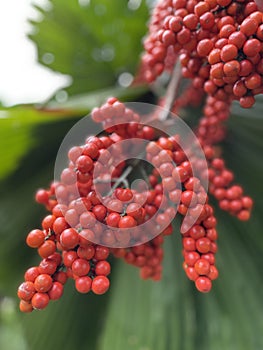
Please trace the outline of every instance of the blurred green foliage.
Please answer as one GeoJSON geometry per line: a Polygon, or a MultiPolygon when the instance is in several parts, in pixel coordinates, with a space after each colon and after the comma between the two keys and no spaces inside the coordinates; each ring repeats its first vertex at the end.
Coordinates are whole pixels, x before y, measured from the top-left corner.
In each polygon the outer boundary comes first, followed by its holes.
{"type": "MultiPolygon", "coordinates": [[[[63,138],[75,122],[108,96],[117,95],[125,101],[143,97],[144,88],[124,88],[117,85],[119,75],[123,72],[135,73],[141,49],[141,39],[145,32],[148,13],[145,1],[101,0],[82,1],[72,0],[51,0],[49,10],[38,9],[43,15],[41,22],[34,22],[31,37],[36,42],[40,62],[54,70],[70,75],[74,83],[67,89],[71,99],[60,104],[53,100],[46,107],[20,106],[0,110],[0,220],[1,224],[0,267],[0,348],[12,350],[58,349],[137,350],[263,350],[262,286],[263,251],[262,220],[263,204],[262,200],[263,148],[263,99],[259,97],[256,106],[249,110],[242,110],[235,104],[229,123],[229,134],[223,149],[229,167],[235,171],[237,180],[256,201],[252,219],[246,223],[241,223],[219,210],[215,204],[218,221],[219,240],[218,265],[221,274],[209,295],[201,295],[194,288],[193,283],[187,280],[181,267],[182,262],[178,221],[175,225],[175,234],[167,239],[165,247],[164,276],[161,282],[141,281],[135,269],[120,262],[114,262],[110,290],[105,296],[81,295],[75,292],[72,283],[67,286],[64,297],[45,310],[22,316],[17,309],[16,288],[23,278],[24,269],[38,263],[37,253],[25,246],[25,237],[28,230],[39,226],[45,210],[33,202],[36,188],[47,186],[52,179],[56,153],[63,138]],[[142,4],[136,10],[135,4],[142,4]]],[[[185,114],[190,118],[194,112],[186,110],[185,114]]]]}
{"type": "Polygon", "coordinates": [[[37,45],[39,61],[46,66],[58,72],[70,75],[73,81],[71,86],[66,90],[71,94],[84,93],[115,85],[120,75],[124,72],[134,73],[139,61],[140,53],[142,49],[142,37],[146,32],[147,28],[146,23],[148,16],[148,11],[144,1],[129,1],[117,0],[113,1],[103,0],[80,1],[76,0],[65,1],[61,0],[51,0],[49,9],[45,10],[35,7],[43,15],[43,20],[39,22],[31,21],[33,25],[31,37],[37,45]]]}

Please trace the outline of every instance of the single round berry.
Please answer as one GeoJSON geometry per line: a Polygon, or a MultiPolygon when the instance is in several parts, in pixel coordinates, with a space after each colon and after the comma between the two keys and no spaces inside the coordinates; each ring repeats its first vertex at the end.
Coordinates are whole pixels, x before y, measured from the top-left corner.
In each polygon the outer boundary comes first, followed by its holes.
{"type": "Polygon", "coordinates": [[[201,292],[206,293],[210,291],[212,287],[212,283],[210,279],[207,277],[201,276],[196,279],[195,284],[196,288],[201,292]]]}
{"type": "Polygon", "coordinates": [[[63,290],[64,288],[62,283],[55,281],[52,285],[52,286],[48,292],[48,297],[49,295],[50,300],[56,300],[60,299],[63,294],[63,290]]]}
{"type": "Polygon", "coordinates": [[[19,307],[20,311],[25,313],[29,313],[33,311],[33,308],[31,302],[28,302],[24,300],[20,300],[19,307]]]}
{"type": "Polygon", "coordinates": [[[38,253],[44,260],[44,258],[48,258],[51,255],[55,253],[56,249],[56,245],[54,241],[49,239],[48,238],[38,249],[38,253]]]}
{"type": "Polygon", "coordinates": [[[87,275],[90,269],[90,265],[88,261],[85,259],[80,258],[73,261],[71,268],[73,273],[73,274],[77,276],[83,276],[87,275]]]}
{"type": "Polygon", "coordinates": [[[197,260],[194,266],[194,267],[196,271],[199,275],[208,275],[210,270],[210,266],[209,262],[205,259],[204,259],[200,258],[202,259],[197,260]]]}
{"type": "Polygon", "coordinates": [[[89,276],[85,276],[83,277],[79,277],[75,279],[75,287],[78,292],[83,294],[87,293],[91,290],[92,280],[89,276]]]}
{"type": "Polygon", "coordinates": [[[79,242],[79,235],[75,229],[71,228],[70,228],[63,231],[60,236],[60,244],[66,249],[72,249],[76,247],[79,242]]]}
{"type": "Polygon", "coordinates": [[[91,288],[93,292],[94,293],[100,295],[106,293],[109,288],[110,284],[109,279],[105,276],[97,276],[93,279],[91,288]]]}
{"type": "Polygon", "coordinates": [[[109,275],[111,271],[111,267],[109,263],[107,261],[103,260],[102,261],[98,261],[98,262],[95,267],[95,271],[96,275],[100,275],[107,276],[109,275]]]}
{"type": "Polygon", "coordinates": [[[44,293],[48,291],[49,291],[52,286],[53,281],[50,275],[46,274],[41,274],[35,279],[34,284],[35,290],[38,292],[44,293]]]}
{"type": "Polygon", "coordinates": [[[39,293],[35,293],[31,300],[32,306],[35,309],[40,310],[46,308],[48,304],[50,299],[47,293],[41,293],[37,292],[39,293]]]}
{"type": "Polygon", "coordinates": [[[26,281],[21,284],[18,289],[17,294],[20,299],[27,301],[31,300],[36,291],[34,285],[34,283],[30,281],[26,281]]]}
{"type": "Polygon", "coordinates": [[[32,267],[28,269],[27,269],[24,275],[25,282],[26,281],[34,282],[37,276],[40,274],[39,269],[38,267],[32,267]]]}
{"type": "Polygon", "coordinates": [[[45,235],[43,231],[38,229],[36,229],[31,231],[30,231],[28,235],[27,234],[26,242],[29,247],[34,248],[38,248],[43,244],[45,239],[45,235]]]}

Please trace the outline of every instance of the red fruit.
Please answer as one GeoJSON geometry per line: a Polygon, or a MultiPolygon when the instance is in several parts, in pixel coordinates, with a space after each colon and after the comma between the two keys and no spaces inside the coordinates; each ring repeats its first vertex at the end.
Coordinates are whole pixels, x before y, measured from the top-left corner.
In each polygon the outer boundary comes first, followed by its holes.
{"type": "Polygon", "coordinates": [[[77,276],[83,276],[87,275],[90,269],[90,265],[88,261],[85,259],[80,258],[73,261],[71,268],[73,273],[73,274],[77,276]]]}
{"type": "Polygon", "coordinates": [[[47,274],[52,275],[56,272],[57,266],[57,262],[49,258],[45,258],[40,262],[38,270],[40,274],[47,274]]]}
{"type": "Polygon", "coordinates": [[[199,252],[203,254],[208,253],[210,251],[211,247],[211,243],[210,239],[209,239],[205,237],[201,237],[203,238],[199,238],[196,242],[196,247],[199,252]]]}
{"type": "Polygon", "coordinates": [[[52,286],[53,281],[50,275],[46,274],[41,274],[35,279],[34,286],[37,292],[45,293],[45,292],[49,291],[52,286]]]}
{"type": "Polygon", "coordinates": [[[93,161],[90,157],[86,155],[83,155],[79,157],[78,158],[76,161],[76,166],[79,171],[83,173],[86,173],[93,169],[93,161]]]}
{"type": "Polygon", "coordinates": [[[200,254],[196,253],[198,252],[192,251],[188,251],[190,252],[184,252],[184,256],[185,262],[188,266],[192,266],[193,267],[198,259],[200,259],[200,254]]]}
{"type": "Polygon", "coordinates": [[[43,189],[39,189],[36,194],[35,197],[36,202],[40,203],[41,204],[47,204],[49,200],[49,195],[47,191],[43,189]]]}
{"type": "Polygon", "coordinates": [[[64,285],[66,282],[68,278],[67,273],[63,271],[59,271],[53,275],[53,280],[58,282],[64,285]]]}
{"type": "Polygon", "coordinates": [[[92,210],[92,211],[95,216],[99,221],[103,221],[107,213],[107,210],[105,206],[103,205],[95,205],[92,210]]]}
{"type": "Polygon", "coordinates": [[[100,295],[106,293],[109,288],[110,284],[109,279],[105,276],[98,276],[93,279],[91,288],[93,292],[94,293],[100,295]]]}
{"type": "Polygon", "coordinates": [[[24,275],[25,282],[26,281],[34,282],[36,278],[40,273],[38,267],[32,267],[27,270],[26,271],[24,275]]]}
{"type": "Polygon", "coordinates": [[[62,284],[59,282],[54,282],[52,285],[51,289],[48,291],[48,295],[51,301],[52,300],[56,300],[60,299],[63,294],[63,288],[64,290],[63,284],[62,284]]]}
{"type": "Polygon", "coordinates": [[[194,251],[196,249],[195,240],[193,238],[189,237],[184,237],[183,240],[183,248],[188,251],[194,251]]]}
{"type": "Polygon", "coordinates": [[[45,238],[45,235],[43,231],[38,229],[37,229],[30,231],[28,235],[27,234],[26,242],[29,247],[33,248],[37,248],[41,246],[44,242],[45,238]]]}
{"type": "Polygon", "coordinates": [[[212,280],[213,280],[217,279],[218,275],[218,271],[216,267],[213,265],[211,265],[210,268],[209,272],[207,276],[209,278],[212,280]]]}
{"type": "Polygon", "coordinates": [[[72,249],[76,247],[78,245],[79,241],[79,235],[76,230],[72,228],[68,228],[61,233],[60,238],[60,243],[64,249],[72,249]]]}
{"type": "Polygon", "coordinates": [[[97,260],[106,260],[108,258],[109,254],[109,248],[103,246],[99,246],[99,244],[96,248],[95,254],[94,258],[97,260]]]}
{"type": "Polygon", "coordinates": [[[120,218],[118,225],[119,228],[131,228],[136,226],[137,225],[136,221],[132,216],[128,215],[121,217],[120,218]]]}
{"type": "Polygon", "coordinates": [[[208,261],[209,260],[204,259],[200,258],[202,259],[198,259],[195,264],[194,267],[196,271],[199,275],[208,275],[210,270],[210,265],[208,261]]]}
{"type": "Polygon", "coordinates": [[[91,290],[92,280],[90,277],[86,276],[82,277],[79,277],[75,279],[75,287],[77,291],[84,294],[89,292],[91,290]]]}
{"type": "Polygon", "coordinates": [[[56,249],[56,245],[54,241],[49,239],[48,238],[38,249],[38,254],[43,258],[47,258],[51,255],[55,253],[56,249]]]}
{"type": "Polygon", "coordinates": [[[31,302],[28,302],[24,300],[20,300],[19,307],[21,312],[28,313],[32,312],[33,310],[33,308],[31,302]]]}
{"type": "Polygon", "coordinates": [[[63,251],[63,262],[66,267],[71,267],[73,263],[78,257],[77,253],[75,251],[71,251],[72,250],[68,251],[63,251]]]}
{"type": "Polygon", "coordinates": [[[201,276],[196,279],[195,284],[196,288],[201,292],[206,293],[210,291],[212,286],[211,280],[207,277],[205,277],[201,276]]]}
{"type": "Polygon", "coordinates": [[[36,291],[34,285],[34,283],[30,281],[26,281],[21,284],[18,289],[17,294],[20,299],[27,301],[31,300],[36,291]]]}
{"type": "Polygon", "coordinates": [[[109,263],[107,261],[103,260],[97,263],[95,267],[95,271],[96,275],[101,275],[105,276],[109,275],[111,271],[111,267],[109,263]]]}
{"type": "Polygon", "coordinates": [[[49,297],[47,293],[35,293],[31,300],[32,306],[35,309],[43,309],[48,306],[49,301],[49,297]]]}

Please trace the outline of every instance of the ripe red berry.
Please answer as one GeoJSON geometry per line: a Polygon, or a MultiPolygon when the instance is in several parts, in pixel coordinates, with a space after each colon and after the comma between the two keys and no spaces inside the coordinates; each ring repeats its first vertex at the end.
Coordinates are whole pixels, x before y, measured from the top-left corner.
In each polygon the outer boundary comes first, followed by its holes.
{"type": "Polygon", "coordinates": [[[90,157],[86,155],[81,155],[83,156],[78,157],[76,161],[76,166],[79,171],[83,173],[86,173],[93,169],[93,161],[90,157]]]}
{"type": "Polygon", "coordinates": [[[25,313],[29,313],[33,311],[33,308],[31,302],[28,302],[24,300],[20,300],[19,307],[20,311],[25,313]]]}
{"type": "Polygon", "coordinates": [[[211,280],[207,277],[201,276],[197,278],[195,282],[196,288],[201,292],[206,293],[210,291],[212,286],[211,280]]]}
{"type": "Polygon", "coordinates": [[[199,252],[203,254],[208,253],[210,251],[211,247],[211,243],[210,239],[209,239],[205,237],[201,237],[203,238],[199,238],[196,242],[196,247],[199,252]]]}
{"type": "Polygon", "coordinates": [[[79,235],[75,229],[71,228],[70,228],[63,231],[60,236],[60,244],[66,249],[72,249],[76,247],[79,242],[79,235]]]}
{"type": "Polygon", "coordinates": [[[97,260],[106,260],[108,258],[109,254],[110,253],[109,248],[102,246],[98,246],[100,245],[96,246],[96,248],[94,258],[97,260]]]}
{"type": "Polygon", "coordinates": [[[57,265],[56,261],[49,258],[46,258],[42,260],[39,265],[38,270],[40,274],[46,274],[53,275],[55,272],[57,268],[58,263],[57,265]]]}
{"type": "Polygon", "coordinates": [[[71,268],[73,273],[73,274],[77,276],[83,276],[87,275],[90,269],[90,265],[88,261],[85,259],[80,258],[73,261],[71,268]]]}
{"type": "Polygon", "coordinates": [[[35,309],[39,309],[37,310],[43,309],[48,306],[49,301],[49,297],[47,293],[35,293],[31,300],[32,306],[35,309]]]}
{"type": "Polygon", "coordinates": [[[50,275],[46,274],[41,274],[35,279],[34,284],[35,290],[38,292],[44,293],[48,291],[52,286],[53,281],[50,275]]]}
{"type": "Polygon", "coordinates": [[[204,259],[200,258],[202,259],[198,259],[195,264],[194,267],[196,271],[199,275],[208,275],[210,270],[210,265],[208,261],[209,260],[204,259]]]}
{"type": "Polygon", "coordinates": [[[40,203],[41,204],[47,204],[49,199],[49,195],[47,191],[43,189],[39,189],[36,194],[35,197],[36,202],[40,203]]]}
{"type": "Polygon", "coordinates": [[[31,300],[36,291],[34,285],[34,283],[30,281],[26,281],[21,284],[18,289],[17,294],[20,299],[27,301],[31,300]]]}
{"type": "Polygon", "coordinates": [[[55,253],[56,249],[56,245],[54,241],[49,239],[48,238],[38,249],[38,253],[44,260],[44,258],[48,258],[51,255],[55,253]]]}
{"type": "Polygon", "coordinates": [[[39,269],[38,267],[32,267],[28,269],[27,269],[24,275],[25,282],[26,281],[34,282],[37,276],[40,274],[39,269]]]}
{"type": "Polygon", "coordinates": [[[110,266],[109,262],[108,262],[104,260],[102,260],[97,263],[95,267],[95,271],[96,275],[101,275],[105,276],[109,275],[111,270],[111,266],[110,266]]]}
{"type": "Polygon", "coordinates": [[[118,225],[119,228],[131,228],[136,226],[137,225],[136,221],[132,216],[128,215],[121,217],[120,218],[118,225]]]}
{"type": "Polygon", "coordinates": [[[85,276],[83,277],[79,277],[75,279],[75,286],[76,290],[80,293],[87,293],[91,290],[92,280],[89,276],[85,276]]]}
{"type": "Polygon", "coordinates": [[[59,282],[55,281],[56,282],[53,282],[52,286],[48,292],[48,297],[49,295],[50,300],[56,300],[60,299],[63,294],[64,287],[62,286],[64,285],[59,282]]]}
{"type": "Polygon", "coordinates": [[[28,235],[27,234],[26,242],[29,247],[33,248],[37,248],[41,246],[44,242],[45,238],[45,235],[43,231],[38,229],[37,229],[30,231],[28,235]]]}
{"type": "Polygon", "coordinates": [[[93,292],[94,293],[100,295],[106,293],[109,288],[110,284],[109,279],[105,276],[97,276],[93,279],[91,288],[93,292]]]}

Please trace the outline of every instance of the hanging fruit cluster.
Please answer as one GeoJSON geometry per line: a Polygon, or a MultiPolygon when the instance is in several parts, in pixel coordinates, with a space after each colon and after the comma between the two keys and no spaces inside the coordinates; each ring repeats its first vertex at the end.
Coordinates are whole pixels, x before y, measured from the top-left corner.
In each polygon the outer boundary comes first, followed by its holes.
{"type": "Polygon", "coordinates": [[[193,86],[197,89],[202,89],[209,96],[213,96],[219,101],[238,100],[243,108],[252,107],[255,102],[255,95],[262,93],[263,89],[262,79],[263,69],[262,45],[263,39],[263,18],[254,1],[212,0],[201,1],[193,0],[165,0],[159,2],[154,10],[149,28],[149,34],[145,41],[145,53],[143,57],[143,70],[145,79],[149,82],[153,81],[165,70],[170,71],[177,59],[181,61],[183,77],[192,79],[193,86]]]}
{"type": "MultiPolygon", "coordinates": [[[[173,233],[172,220],[179,215],[182,219],[181,229],[183,250],[183,267],[188,278],[193,281],[200,292],[209,292],[218,273],[215,263],[217,232],[214,211],[209,202],[209,194],[213,195],[218,201],[220,208],[244,221],[249,219],[253,203],[252,199],[244,194],[242,187],[234,183],[234,173],[228,169],[221,155],[219,143],[226,137],[225,121],[229,118],[232,101],[239,100],[241,107],[249,108],[256,102],[254,96],[262,92],[262,67],[263,14],[259,12],[255,2],[223,0],[163,0],[158,3],[154,9],[145,46],[140,73],[145,81],[152,84],[164,70],[172,75],[173,67],[180,61],[182,77],[190,79],[190,84],[182,97],[174,98],[171,108],[172,112],[177,112],[183,107],[191,103],[200,104],[205,96],[203,114],[195,130],[195,134],[205,156],[208,169],[203,167],[201,160],[190,157],[191,145],[187,150],[181,146],[181,134],[168,135],[147,124],[141,115],[114,98],[109,98],[103,106],[92,111],[92,121],[102,124],[103,132],[96,136],[88,137],[84,144],[71,147],[68,152],[68,165],[61,171],[59,180],[52,183],[48,190],[40,189],[36,195],[36,201],[44,205],[49,213],[43,220],[40,228],[32,230],[28,235],[26,241],[29,247],[36,248],[42,260],[38,266],[31,267],[25,272],[24,281],[19,287],[20,310],[24,312],[45,308],[51,300],[59,299],[63,293],[64,285],[69,278],[74,280],[76,290],[81,293],[104,294],[109,288],[111,267],[109,257],[119,258],[139,268],[141,279],[159,280],[162,274],[163,244],[165,237],[173,233]],[[130,148],[140,149],[140,140],[148,140],[144,150],[146,159],[153,167],[144,175],[149,187],[130,188],[128,175],[138,168],[138,161],[130,160],[128,156],[130,148]],[[208,175],[208,195],[204,179],[208,175]]],[[[151,116],[158,119],[158,113],[151,116]]]]}

